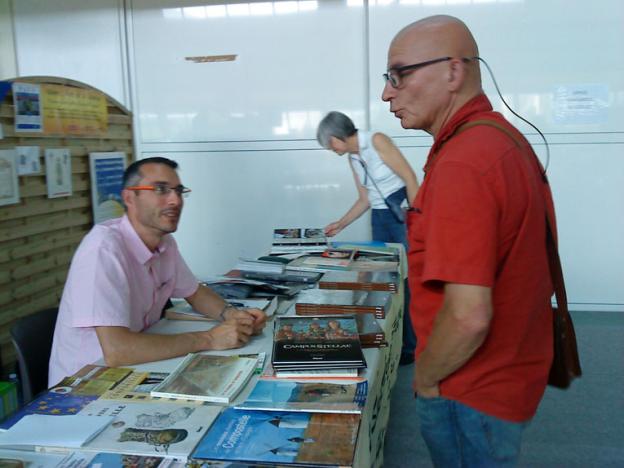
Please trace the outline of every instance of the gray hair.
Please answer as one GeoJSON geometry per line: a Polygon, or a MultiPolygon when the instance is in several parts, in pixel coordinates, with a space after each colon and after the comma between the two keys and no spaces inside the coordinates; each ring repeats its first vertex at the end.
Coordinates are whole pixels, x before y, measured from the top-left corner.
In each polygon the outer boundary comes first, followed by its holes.
{"type": "Polygon", "coordinates": [[[317,140],[322,147],[328,148],[332,136],[344,141],[347,138],[357,133],[357,129],[351,119],[346,115],[340,112],[332,111],[327,114],[319,123],[317,131],[317,140]]]}

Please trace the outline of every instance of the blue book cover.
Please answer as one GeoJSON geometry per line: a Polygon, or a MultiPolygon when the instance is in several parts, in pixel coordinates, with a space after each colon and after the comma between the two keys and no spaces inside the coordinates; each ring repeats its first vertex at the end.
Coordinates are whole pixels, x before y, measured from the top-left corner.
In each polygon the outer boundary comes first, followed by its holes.
{"type": "Polygon", "coordinates": [[[0,423],[0,429],[8,429],[20,420],[26,415],[35,414],[60,415],[72,415],[76,414],[83,408],[99,396],[93,395],[81,395],[56,391],[58,389],[52,389],[42,394],[0,423]]]}
{"type": "Polygon", "coordinates": [[[348,466],[352,464],[359,426],[360,416],[356,414],[329,414],[294,412],[255,411],[227,408],[219,417],[206,435],[200,442],[191,457],[195,461],[209,460],[277,464],[336,466],[348,466]]]}
{"type": "Polygon", "coordinates": [[[245,401],[236,407],[242,409],[274,411],[292,411],[342,413],[361,413],[366,400],[368,382],[350,383],[302,382],[279,380],[259,380],[251,393],[245,401]]]}

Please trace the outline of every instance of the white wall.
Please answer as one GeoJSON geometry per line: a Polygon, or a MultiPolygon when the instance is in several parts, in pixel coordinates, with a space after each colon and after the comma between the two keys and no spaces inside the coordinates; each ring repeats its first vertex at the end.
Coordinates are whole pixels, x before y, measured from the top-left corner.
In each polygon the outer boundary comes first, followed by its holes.
{"type": "MultiPolygon", "coordinates": [[[[454,14],[467,22],[479,43],[481,56],[489,61],[508,103],[546,132],[551,145],[549,173],[557,205],[562,259],[573,309],[624,310],[623,188],[624,84],[624,1],[602,0],[599,7],[579,1],[537,0],[370,1],[344,0],[239,3],[227,5],[217,1],[127,0],[100,0],[91,3],[74,0],[21,0],[13,2],[18,66],[20,74],[53,74],[86,81],[134,108],[139,154],[168,156],[180,161],[183,181],[193,189],[177,238],[192,268],[201,278],[228,270],[239,255],[256,256],[267,252],[273,227],[320,226],[339,217],[357,197],[346,162],[318,147],[314,138],[316,124],[324,113],[335,108],[351,114],[362,129],[367,124],[392,136],[419,173],[432,139],[421,132],[404,131],[380,99],[388,43],[399,28],[414,20],[435,13],[454,14]],[[193,63],[185,57],[238,54],[233,62],[193,63]]],[[[484,87],[494,104],[526,133],[544,162],[546,150],[535,132],[503,109],[484,70],[484,87]]],[[[340,236],[344,239],[365,240],[370,234],[367,215],[340,236]]]]}
{"type": "Polygon", "coordinates": [[[0,79],[8,79],[17,76],[16,60],[13,35],[13,24],[11,10],[11,4],[10,0],[0,0],[0,79]]]}

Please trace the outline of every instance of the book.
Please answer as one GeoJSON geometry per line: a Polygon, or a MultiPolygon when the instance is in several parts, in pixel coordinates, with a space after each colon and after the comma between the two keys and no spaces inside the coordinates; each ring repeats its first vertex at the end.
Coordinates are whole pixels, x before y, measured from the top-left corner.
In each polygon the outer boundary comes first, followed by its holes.
{"type": "Polygon", "coordinates": [[[234,269],[250,272],[278,273],[282,273],[284,270],[284,264],[271,261],[262,260],[258,260],[239,258],[239,259],[234,269]]]}
{"type": "Polygon", "coordinates": [[[359,370],[354,368],[338,369],[316,369],[299,370],[289,371],[291,370],[277,371],[269,362],[260,379],[267,380],[303,381],[304,382],[362,382],[367,380],[364,377],[359,375],[359,370]]]}
{"type": "MultiPolygon", "coordinates": [[[[18,450],[14,450],[2,448],[0,451],[0,467],[5,468],[63,468],[62,461],[69,456],[64,452],[57,453],[45,453],[32,451],[18,450]]],[[[74,465],[74,468],[79,468],[86,465],[74,465]]]]}
{"type": "Polygon", "coordinates": [[[331,269],[344,270],[349,268],[352,264],[357,255],[357,249],[326,249],[319,255],[310,255],[293,260],[286,268],[292,268],[296,266],[309,267],[321,269],[331,269]]]}
{"type": "Polygon", "coordinates": [[[21,448],[25,450],[46,449],[66,450],[81,448],[100,433],[113,422],[113,417],[92,418],[81,414],[77,415],[54,415],[30,414],[24,416],[8,430],[0,433],[0,446],[15,448],[21,448]]]}
{"type": "Polygon", "coordinates": [[[361,291],[309,289],[304,291],[297,297],[297,301],[295,305],[295,313],[298,315],[307,315],[368,313],[373,314],[375,318],[382,319],[384,318],[391,305],[392,297],[392,293],[381,291],[361,291]]]}
{"type": "Polygon", "coordinates": [[[322,272],[318,272],[298,271],[292,270],[279,273],[263,272],[251,272],[233,269],[227,272],[224,276],[230,278],[239,278],[255,280],[264,282],[280,284],[289,283],[297,283],[314,284],[319,280],[322,275],[322,272]]]}
{"type": "Polygon", "coordinates": [[[1,422],[0,429],[8,429],[27,415],[35,414],[61,416],[78,414],[81,409],[96,399],[108,390],[116,385],[132,373],[132,368],[110,368],[105,366],[87,365],[79,370],[76,374],[65,378],[55,386],[39,395],[33,400],[1,422]]]}
{"type": "MultiPolygon", "coordinates": [[[[171,300],[173,305],[165,310],[165,318],[172,320],[188,320],[213,321],[214,319],[194,310],[188,302],[182,299],[171,300]]],[[[239,308],[257,308],[263,310],[268,317],[272,316],[277,309],[277,297],[272,298],[250,299],[225,299],[231,306],[239,308]]]]}
{"type": "Polygon", "coordinates": [[[165,457],[185,461],[222,409],[217,406],[158,403],[128,403],[109,400],[97,400],[84,407],[80,414],[95,419],[112,416],[115,420],[94,439],[82,446],[81,450],[90,451],[165,457]]]}
{"type": "Polygon", "coordinates": [[[246,400],[234,408],[253,410],[280,411],[299,411],[337,413],[361,413],[366,400],[367,390],[367,382],[356,383],[296,382],[268,380],[259,380],[246,400]]]}
{"type": "Polygon", "coordinates": [[[399,278],[397,272],[365,271],[331,271],[323,274],[318,285],[318,289],[343,290],[384,291],[397,292],[399,278]]]}
{"type": "Polygon", "coordinates": [[[291,317],[277,317],[275,323],[272,364],[276,371],[290,370],[360,368],[365,367],[365,362],[358,336],[357,327],[354,316],[310,317],[291,317]]]}
{"type": "MultiPolygon", "coordinates": [[[[84,452],[76,451],[66,455],[58,462],[58,457],[52,459],[58,463],[51,464],[46,464],[45,467],[56,468],[117,468],[121,467],[128,468],[184,468],[185,464],[177,461],[171,458],[166,458],[159,456],[146,456],[129,454],[84,452]]],[[[48,458],[55,454],[47,452],[38,454],[48,458]]],[[[43,468],[45,465],[30,465],[29,463],[28,468],[43,468]]],[[[5,467],[0,462],[0,467],[5,467]]]]}
{"type": "Polygon", "coordinates": [[[254,373],[258,359],[249,357],[208,355],[190,353],[165,380],[154,388],[150,393],[152,397],[180,398],[229,404],[247,382],[254,373]]]}
{"type": "Polygon", "coordinates": [[[330,414],[295,412],[253,411],[228,408],[220,416],[192,454],[192,460],[196,462],[210,460],[292,466],[352,466],[360,420],[360,414],[330,414]]]}
{"type": "Polygon", "coordinates": [[[272,254],[303,252],[319,252],[324,250],[328,245],[328,241],[322,228],[281,228],[279,229],[274,229],[272,245],[270,252],[272,254]]]}

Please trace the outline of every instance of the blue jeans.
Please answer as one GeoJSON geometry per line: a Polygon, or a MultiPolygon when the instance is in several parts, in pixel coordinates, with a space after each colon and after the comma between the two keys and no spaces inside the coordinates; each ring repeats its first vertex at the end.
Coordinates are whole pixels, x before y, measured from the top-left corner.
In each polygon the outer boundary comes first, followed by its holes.
{"type": "Polygon", "coordinates": [[[516,466],[520,451],[522,433],[528,423],[514,423],[490,416],[455,401],[442,398],[426,398],[418,397],[417,402],[417,410],[420,421],[421,433],[428,447],[434,466],[439,468],[454,467],[461,468],[484,467],[512,467],[516,466]]]}
{"type": "MultiPolygon", "coordinates": [[[[392,214],[389,209],[372,209],[372,216],[371,214],[373,241],[398,243],[402,243],[407,251],[407,242],[406,227],[405,223],[399,223],[392,214]]],[[[410,294],[407,280],[405,283],[405,295],[403,322],[403,337],[402,354],[414,354],[416,345],[416,337],[412,325],[409,310],[409,304],[410,294]]],[[[406,198],[406,189],[404,188],[390,195],[400,204],[400,199],[406,198]]]]}

